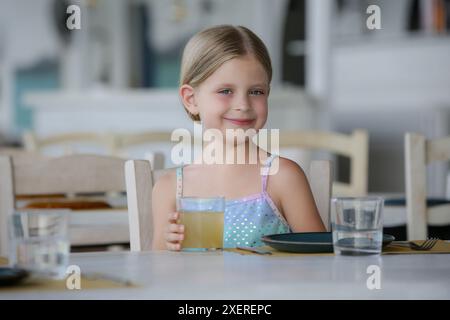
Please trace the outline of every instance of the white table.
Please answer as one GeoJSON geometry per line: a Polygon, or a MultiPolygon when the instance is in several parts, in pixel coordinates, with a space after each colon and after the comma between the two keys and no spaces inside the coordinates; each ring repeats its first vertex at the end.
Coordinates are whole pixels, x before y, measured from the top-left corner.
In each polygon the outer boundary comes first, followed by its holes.
{"type": "Polygon", "coordinates": [[[432,254],[353,257],[323,256],[298,256],[276,257],[253,255],[240,255],[232,252],[204,253],[160,252],[133,253],[127,252],[81,253],[71,255],[71,264],[79,265],[82,273],[99,272],[137,282],[141,287],[97,290],[62,291],[52,292],[47,291],[7,292],[0,293],[0,300],[5,299],[450,299],[450,254],[432,254]],[[366,283],[371,275],[366,273],[369,265],[379,265],[381,273],[381,289],[368,290],[366,283]]]}

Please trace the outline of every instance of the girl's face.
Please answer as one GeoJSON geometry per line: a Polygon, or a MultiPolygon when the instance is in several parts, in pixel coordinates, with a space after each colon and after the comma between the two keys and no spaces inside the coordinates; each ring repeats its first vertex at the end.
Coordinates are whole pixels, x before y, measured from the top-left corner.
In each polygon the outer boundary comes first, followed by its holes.
{"type": "Polygon", "coordinates": [[[240,128],[244,130],[252,128],[258,130],[262,128],[267,120],[268,110],[268,104],[269,84],[267,75],[261,64],[252,55],[248,55],[240,57],[234,58],[226,62],[220,67],[194,90],[194,101],[195,107],[199,114],[205,129],[214,128],[221,130],[225,135],[226,129],[235,129],[240,128]]]}

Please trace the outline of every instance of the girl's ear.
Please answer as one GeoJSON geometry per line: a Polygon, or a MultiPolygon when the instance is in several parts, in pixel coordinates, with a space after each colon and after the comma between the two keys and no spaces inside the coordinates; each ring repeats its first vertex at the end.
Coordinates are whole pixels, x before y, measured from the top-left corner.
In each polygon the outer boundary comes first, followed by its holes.
{"type": "Polygon", "coordinates": [[[183,104],[189,113],[193,115],[198,115],[199,111],[197,106],[195,102],[194,90],[195,89],[190,86],[186,84],[185,84],[180,87],[179,91],[182,101],[183,104]]]}

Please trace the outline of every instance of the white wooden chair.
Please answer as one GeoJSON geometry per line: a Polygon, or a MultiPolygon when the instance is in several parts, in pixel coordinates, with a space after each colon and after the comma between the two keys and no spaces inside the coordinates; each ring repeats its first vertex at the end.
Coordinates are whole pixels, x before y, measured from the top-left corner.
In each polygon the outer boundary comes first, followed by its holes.
{"type": "MultiPolygon", "coordinates": [[[[33,131],[26,131],[22,138],[25,150],[32,152],[55,156],[78,154],[86,154],[86,153],[120,157],[126,159],[130,159],[130,155],[127,151],[128,148],[150,143],[159,142],[170,142],[171,132],[153,132],[131,133],[106,133],[84,132],[75,132],[56,134],[45,137],[38,137],[33,131]]],[[[165,158],[163,152],[147,152],[144,154],[140,155],[140,159],[147,159],[155,170],[164,168],[164,164],[165,158]]]]}
{"type": "MultiPolygon", "coordinates": [[[[38,153],[49,156],[60,156],[78,154],[92,154],[110,156],[118,156],[117,150],[118,140],[117,135],[110,133],[82,132],[71,132],[55,134],[45,137],[38,137],[35,132],[29,131],[25,131],[22,137],[24,147],[26,151],[38,153]]],[[[75,197],[75,194],[66,194],[70,197],[75,197]]],[[[110,192],[110,196],[116,196],[118,195],[110,192]]],[[[154,160],[151,155],[149,160],[154,160]]]]}
{"type": "Polygon", "coordinates": [[[406,191],[407,213],[407,235],[409,240],[427,239],[427,225],[445,225],[449,224],[450,218],[450,203],[427,207],[426,166],[431,163],[437,161],[446,161],[450,160],[450,136],[441,139],[427,140],[423,135],[414,133],[406,133],[405,138],[405,179],[406,191]]]}
{"type": "MultiPolygon", "coordinates": [[[[151,250],[153,232],[151,207],[152,209],[152,189],[154,184],[160,177],[173,168],[164,170],[152,171],[147,161],[137,160],[128,160],[125,165],[129,220],[130,238],[130,249],[133,251],[146,251],[151,250]]],[[[315,201],[322,219],[329,232],[330,230],[330,206],[332,170],[330,161],[312,161],[308,175],[309,180],[315,201]]]]}
{"type": "Polygon", "coordinates": [[[345,156],[350,158],[350,183],[334,182],[332,188],[333,192],[333,196],[363,196],[367,194],[368,188],[368,142],[369,140],[367,131],[359,129],[348,135],[334,132],[302,131],[280,132],[280,140],[279,145],[280,149],[285,148],[294,148],[327,151],[339,155],[345,156]]]}
{"type": "MultiPolygon", "coordinates": [[[[10,156],[0,155],[0,255],[6,255],[8,246],[7,227],[8,217],[16,207],[16,197],[23,195],[30,196],[69,193],[92,193],[125,191],[124,159],[112,157],[88,155],[74,155],[55,158],[51,158],[28,152],[23,152],[10,156]]],[[[128,242],[129,240],[127,224],[121,225],[114,222],[106,225],[102,222],[99,226],[82,225],[70,232],[72,245],[103,245],[128,242]]],[[[108,213],[104,212],[104,219],[109,219],[108,213]]],[[[84,214],[76,212],[77,215],[84,214]]]]}
{"type": "MultiPolygon", "coordinates": [[[[146,145],[158,143],[163,143],[172,144],[171,137],[171,132],[167,131],[143,131],[145,132],[131,133],[124,133],[116,135],[115,149],[115,155],[130,159],[129,153],[129,149],[141,145],[146,145]]],[[[164,153],[157,151],[153,151],[151,152],[146,152],[144,158],[150,161],[153,170],[159,170],[164,169],[164,165],[165,159],[164,153]]]]}
{"type": "Polygon", "coordinates": [[[46,137],[38,137],[34,132],[26,131],[22,138],[25,150],[33,152],[45,153],[45,148],[56,147],[61,147],[62,152],[56,155],[68,155],[78,153],[86,153],[86,151],[80,150],[77,151],[77,146],[94,146],[97,150],[91,153],[109,155],[114,155],[116,148],[116,140],[115,135],[105,133],[83,132],[76,132],[56,134],[46,137]]]}

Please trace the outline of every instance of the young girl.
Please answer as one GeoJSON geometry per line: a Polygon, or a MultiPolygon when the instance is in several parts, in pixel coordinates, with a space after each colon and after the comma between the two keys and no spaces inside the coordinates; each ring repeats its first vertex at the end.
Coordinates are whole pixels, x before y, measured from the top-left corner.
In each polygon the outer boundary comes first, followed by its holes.
{"type": "MultiPolygon", "coordinates": [[[[184,235],[184,226],[177,223],[180,217],[176,210],[176,198],[181,196],[206,197],[225,196],[226,206],[224,216],[224,247],[249,246],[262,246],[261,236],[268,234],[292,232],[319,232],[325,229],[317,210],[308,182],[302,169],[293,161],[270,154],[256,147],[259,155],[256,164],[207,164],[191,164],[178,168],[159,179],[153,189],[153,218],[154,228],[153,249],[180,250],[184,235]],[[277,160],[278,170],[274,175],[260,174],[261,167],[269,168],[277,160]],[[250,225],[253,232],[248,232],[250,225]]],[[[218,129],[226,137],[226,129],[262,129],[267,119],[268,111],[268,98],[272,73],[270,57],[264,44],[253,32],[244,27],[224,25],[207,29],[193,36],[187,44],[184,50],[182,61],[179,93],[186,111],[193,120],[201,121],[204,129],[218,129]]],[[[249,138],[245,142],[245,156],[247,161],[251,142],[249,138]]],[[[235,142],[231,147],[238,148],[235,142]]]]}

